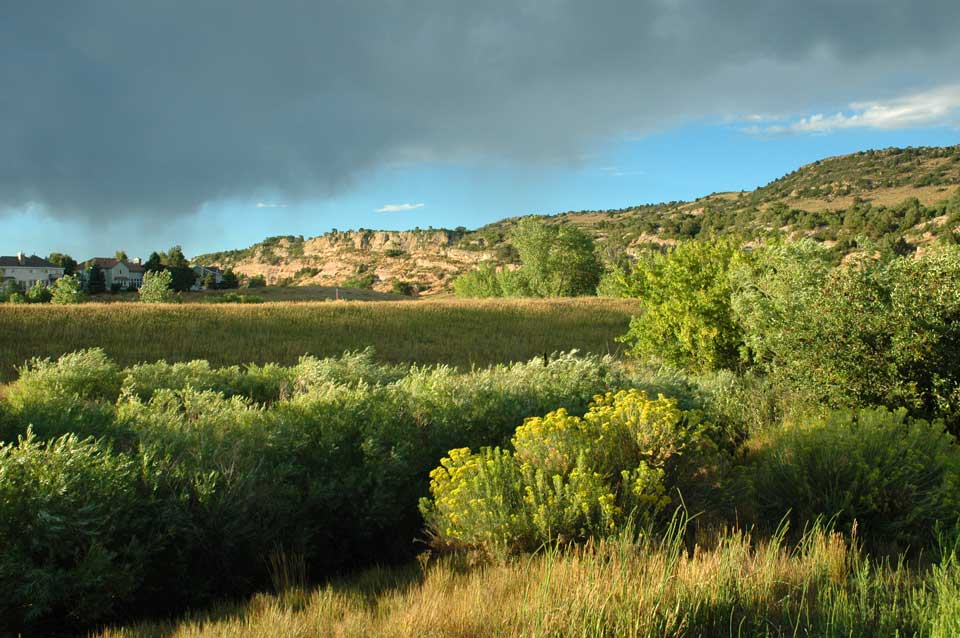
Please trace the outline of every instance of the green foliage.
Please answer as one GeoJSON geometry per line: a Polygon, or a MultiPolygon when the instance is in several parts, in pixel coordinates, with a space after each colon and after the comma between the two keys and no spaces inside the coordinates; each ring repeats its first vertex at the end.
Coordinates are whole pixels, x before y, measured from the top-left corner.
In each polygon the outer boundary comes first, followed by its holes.
{"type": "Polygon", "coordinates": [[[29,434],[14,445],[0,445],[0,547],[0,614],[4,619],[4,630],[16,631],[45,618],[59,618],[84,624],[108,618],[132,596],[141,578],[147,548],[143,515],[149,506],[138,486],[138,465],[128,457],[111,453],[92,440],[82,441],[70,434],[44,444],[29,434]]]}
{"type": "Polygon", "coordinates": [[[233,270],[228,268],[223,272],[222,279],[220,286],[220,289],[235,289],[239,288],[239,278],[233,270]]]}
{"type": "Polygon", "coordinates": [[[647,254],[638,262],[630,275],[624,277],[620,285],[628,296],[640,298],[643,302],[643,312],[631,321],[630,329],[623,339],[629,345],[631,354],[646,358],[655,357],[673,365],[692,371],[705,371],[737,367],[740,362],[740,350],[743,343],[743,332],[731,308],[732,286],[729,275],[731,269],[746,258],[734,242],[727,240],[682,242],[668,252],[647,254]]]}
{"type": "Polygon", "coordinates": [[[7,302],[11,304],[25,304],[29,303],[27,298],[22,292],[16,291],[9,294],[7,298],[7,302]]]}
{"type": "Polygon", "coordinates": [[[87,269],[85,277],[87,291],[91,294],[99,294],[106,291],[105,275],[99,265],[93,264],[87,269]]]}
{"type": "Polygon", "coordinates": [[[808,394],[813,400],[837,406],[880,404],[893,408],[904,407],[923,418],[946,417],[951,428],[956,428],[960,412],[960,273],[960,248],[940,246],[917,256],[876,260],[865,256],[841,266],[829,269],[823,252],[809,244],[781,245],[763,252],[751,270],[744,270],[734,304],[745,331],[747,344],[757,361],[782,385],[808,394]]]}
{"type": "Polygon", "coordinates": [[[38,280],[34,284],[27,292],[26,296],[29,303],[49,303],[52,298],[52,294],[47,285],[43,282],[38,280]]]}
{"type": "Polygon", "coordinates": [[[649,524],[672,499],[668,494],[677,488],[685,493],[719,470],[720,457],[715,428],[702,422],[696,414],[679,410],[676,401],[662,397],[652,401],[644,392],[633,390],[598,396],[582,419],[560,409],[541,417],[529,418],[515,431],[512,441],[515,452],[488,447],[473,455],[468,448],[453,449],[431,475],[431,500],[421,500],[421,510],[439,546],[470,547],[497,554],[531,550],[542,544],[618,533],[626,523],[649,524]]]}
{"type": "Polygon", "coordinates": [[[346,288],[367,289],[372,289],[373,285],[377,280],[377,276],[371,272],[363,272],[350,277],[343,281],[342,286],[346,288]]]}
{"type": "Polygon", "coordinates": [[[173,274],[168,270],[163,270],[159,271],[146,271],[144,274],[143,282],[139,290],[139,301],[146,303],[172,303],[177,301],[171,286],[172,286],[173,274]]]}
{"type": "Polygon", "coordinates": [[[485,263],[476,270],[470,271],[459,276],[452,282],[455,295],[462,298],[488,298],[504,296],[497,269],[493,264],[485,263]]]}
{"type": "Polygon", "coordinates": [[[50,262],[64,269],[64,275],[66,276],[73,275],[76,271],[78,264],[73,258],[68,255],[57,252],[53,252],[47,258],[50,262]]]}
{"type": "Polygon", "coordinates": [[[65,306],[84,302],[83,286],[80,282],[80,278],[73,275],[65,275],[53,283],[53,294],[51,295],[50,302],[58,306],[65,306]]]}
{"type": "MultiPolygon", "coordinates": [[[[123,541],[114,539],[103,548],[119,556],[133,538],[140,563],[130,569],[111,563],[123,576],[113,587],[124,586],[110,601],[147,613],[163,613],[174,607],[200,604],[216,596],[246,593],[269,582],[267,557],[279,547],[302,556],[310,577],[321,577],[353,565],[411,556],[422,523],[415,504],[427,492],[424,478],[444,453],[459,442],[478,445],[504,443],[524,416],[562,406],[571,411],[583,411],[593,396],[611,385],[628,385],[624,371],[610,357],[559,355],[526,363],[460,372],[448,367],[410,367],[379,364],[370,350],[327,360],[304,356],[296,366],[211,367],[207,362],[141,364],[122,371],[98,350],[30,363],[0,402],[4,437],[14,437],[32,423],[38,440],[54,440],[67,431],[98,436],[100,449],[110,447],[137,467],[134,488],[140,496],[140,509],[128,513],[122,501],[98,503],[92,512],[115,507],[126,514],[123,541]]],[[[46,519],[18,482],[8,498],[36,523],[28,537],[39,539],[35,556],[45,555],[46,519]]],[[[50,604],[25,622],[70,619],[65,609],[73,605],[72,593],[47,579],[50,604]]],[[[80,577],[79,568],[61,564],[49,570],[68,584],[80,577]]],[[[105,604],[98,613],[109,615],[118,609],[105,604]]],[[[96,618],[84,610],[78,623],[96,618]]]]}
{"type": "Polygon", "coordinates": [[[413,296],[416,292],[416,285],[410,282],[399,280],[393,280],[391,287],[391,291],[396,294],[407,296],[413,296]]]}
{"type": "Polygon", "coordinates": [[[580,228],[570,225],[550,225],[532,218],[524,218],[514,230],[511,239],[520,256],[522,274],[533,296],[549,297],[594,295],[602,270],[592,237],[580,228]]]}
{"type": "Polygon", "coordinates": [[[841,531],[850,531],[856,522],[858,535],[874,544],[896,542],[916,548],[933,544],[936,525],[952,526],[958,519],[960,503],[960,451],[954,438],[944,430],[942,423],[908,419],[905,410],[894,412],[879,408],[836,411],[770,432],[755,455],[752,478],[759,517],[765,521],[776,521],[789,512],[795,530],[820,517],[831,522],[841,531]]]}

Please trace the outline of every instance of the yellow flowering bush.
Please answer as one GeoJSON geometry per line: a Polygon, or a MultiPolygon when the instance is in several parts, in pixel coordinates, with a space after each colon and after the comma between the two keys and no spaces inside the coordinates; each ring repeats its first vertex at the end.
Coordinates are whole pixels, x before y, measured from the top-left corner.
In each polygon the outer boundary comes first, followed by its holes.
{"type": "Polygon", "coordinates": [[[692,413],[678,409],[676,401],[662,396],[651,400],[644,391],[630,390],[596,396],[584,417],[573,416],[563,409],[525,420],[512,437],[513,451],[486,448],[474,454],[467,448],[454,449],[431,474],[431,498],[421,500],[421,509],[438,546],[475,548],[494,553],[530,550],[544,543],[571,541],[614,533],[630,521],[643,525],[651,523],[671,501],[672,490],[695,484],[720,455],[712,437],[715,430],[692,413]]]}

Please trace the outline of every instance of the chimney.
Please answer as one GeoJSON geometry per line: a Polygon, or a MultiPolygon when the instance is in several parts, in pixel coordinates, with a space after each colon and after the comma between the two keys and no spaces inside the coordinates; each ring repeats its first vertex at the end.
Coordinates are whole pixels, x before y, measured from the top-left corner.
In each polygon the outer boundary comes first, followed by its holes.
{"type": "Polygon", "coordinates": [[[18,251],[16,256],[19,263],[22,264],[24,261],[24,255],[22,251],[18,251]]]}

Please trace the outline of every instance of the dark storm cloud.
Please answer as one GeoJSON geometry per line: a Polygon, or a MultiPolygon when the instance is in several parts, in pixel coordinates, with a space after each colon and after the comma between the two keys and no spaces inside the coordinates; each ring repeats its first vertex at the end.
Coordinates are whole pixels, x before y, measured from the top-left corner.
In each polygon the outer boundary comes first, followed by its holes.
{"type": "Polygon", "coordinates": [[[533,0],[517,2],[361,2],[136,1],[7,2],[0,11],[0,209],[38,203],[55,215],[188,214],[207,201],[277,192],[290,199],[325,195],[344,187],[362,171],[390,162],[512,158],[524,161],[571,161],[593,144],[613,136],[643,133],[696,117],[803,110],[816,104],[888,97],[898,90],[921,90],[960,80],[960,1],[659,0],[611,2],[533,0]]]}

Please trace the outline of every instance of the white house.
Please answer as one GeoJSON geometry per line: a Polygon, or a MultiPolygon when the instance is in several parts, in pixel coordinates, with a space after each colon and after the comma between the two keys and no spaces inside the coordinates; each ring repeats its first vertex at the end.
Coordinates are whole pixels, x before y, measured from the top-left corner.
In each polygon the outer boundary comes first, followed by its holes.
{"type": "Polygon", "coordinates": [[[49,261],[35,255],[27,256],[18,252],[16,256],[0,256],[0,277],[4,282],[12,281],[22,290],[29,290],[38,280],[48,286],[64,275],[64,269],[49,261]]]}
{"type": "Polygon", "coordinates": [[[212,266],[210,267],[199,265],[192,266],[193,270],[196,275],[196,279],[192,290],[197,291],[205,289],[203,283],[207,276],[212,276],[217,287],[223,282],[223,273],[219,267],[212,266]]]}
{"type": "Polygon", "coordinates": [[[123,290],[139,289],[143,281],[144,269],[139,259],[128,261],[123,261],[112,258],[92,258],[83,264],[85,274],[93,264],[98,266],[104,274],[105,289],[109,290],[116,284],[123,290]]]}

